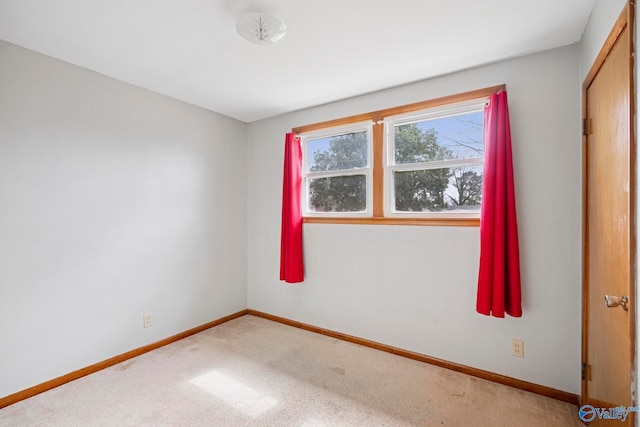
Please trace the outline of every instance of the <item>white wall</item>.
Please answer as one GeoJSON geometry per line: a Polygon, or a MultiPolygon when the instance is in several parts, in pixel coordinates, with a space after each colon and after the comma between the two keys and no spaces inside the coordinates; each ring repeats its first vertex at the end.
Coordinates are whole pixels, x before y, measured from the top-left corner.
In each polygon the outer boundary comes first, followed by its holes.
{"type": "Polygon", "coordinates": [[[582,84],[608,36],[626,3],[628,0],[596,0],[586,28],[581,39],[580,46],[581,77],[580,82],[582,84]]]}
{"type": "Polygon", "coordinates": [[[455,362],[574,393],[580,392],[581,186],[579,58],[577,45],[566,47],[273,118],[248,124],[248,212],[249,252],[248,307],[455,362]],[[278,281],[281,186],[284,134],[293,127],[467,91],[503,83],[507,85],[510,103],[523,280],[523,318],[497,319],[483,316],[474,312],[479,251],[479,228],[340,225],[308,224],[304,226],[306,281],[300,285],[288,285],[278,281]],[[511,340],[515,338],[525,341],[525,359],[511,356],[511,340]]]}
{"type": "Polygon", "coordinates": [[[0,398],[50,379],[246,308],[246,171],[245,124],[0,41],[0,398]],[[142,317],[145,312],[153,315],[153,326],[143,330],[142,317]]]}

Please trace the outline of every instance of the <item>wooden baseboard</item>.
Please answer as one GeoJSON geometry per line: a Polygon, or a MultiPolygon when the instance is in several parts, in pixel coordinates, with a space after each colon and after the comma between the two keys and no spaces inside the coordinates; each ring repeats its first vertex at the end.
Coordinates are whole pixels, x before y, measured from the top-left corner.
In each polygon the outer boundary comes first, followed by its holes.
{"type": "Polygon", "coordinates": [[[77,379],[86,376],[127,360],[172,343],[244,315],[249,314],[247,309],[235,313],[196,327],[154,343],[135,349],[89,366],[29,388],[7,396],[0,399],[0,409],[77,379]]]}
{"type": "Polygon", "coordinates": [[[470,367],[414,352],[387,345],[361,338],[292,320],[255,310],[249,309],[248,314],[320,334],[394,354],[422,362],[427,363],[469,375],[534,393],[570,403],[578,406],[580,399],[578,395],[502,375],[479,369],[470,367]]]}
{"type": "Polygon", "coordinates": [[[0,409],[77,379],[88,375],[190,336],[244,315],[248,314],[338,339],[423,362],[491,381],[578,405],[580,396],[574,394],[494,373],[466,366],[361,338],[288,319],[251,309],[246,309],[188,330],[154,343],[135,349],[43,383],[7,396],[0,399],[0,409]]]}

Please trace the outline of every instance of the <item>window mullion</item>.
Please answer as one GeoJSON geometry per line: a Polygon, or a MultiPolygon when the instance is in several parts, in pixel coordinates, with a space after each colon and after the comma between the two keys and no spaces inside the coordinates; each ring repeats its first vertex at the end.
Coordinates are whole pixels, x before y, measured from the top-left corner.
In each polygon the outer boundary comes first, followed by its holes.
{"type": "Polygon", "coordinates": [[[484,163],[484,158],[480,157],[476,158],[471,158],[448,160],[419,163],[413,163],[399,164],[388,166],[391,170],[404,172],[409,171],[426,170],[461,167],[464,166],[480,165],[484,163]]]}
{"type": "Polygon", "coordinates": [[[384,161],[383,157],[384,149],[384,133],[385,125],[377,119],[375,118],[373,128],[373,217],[384,217],[384,161]]]}
{"type": "Polygon", "coordinates": [[[317,172],[309,172],[305,175],[308,179],[312,179],[327,178],[345,176],[363,175],[367,175],[367,171],[371,168],[354,168],[356,169],[342,170],[337,170],[317,172]]]}

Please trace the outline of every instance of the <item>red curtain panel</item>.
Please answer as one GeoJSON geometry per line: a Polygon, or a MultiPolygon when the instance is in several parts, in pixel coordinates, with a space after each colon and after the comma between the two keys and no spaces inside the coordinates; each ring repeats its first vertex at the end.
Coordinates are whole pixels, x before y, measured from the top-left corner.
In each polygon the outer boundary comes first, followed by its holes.
{"type": "Polygon", "coordinates": [[[514,317],[522,317],[521,298],[521,285],[518,236],[516,214],[509,115],[508,109],[507,92],[502,91],[491,96],[488,104],[485,108],[484,126],[485,154],[480,227],[480,261],[476,308],[478,313],[504,318],[506,313],[514,317]]]}
{"type": "Polygon", "coordinates": [[[282,204],[281,239],[280,270],[280,280],[290,283],[298,283],[304,281],[303,250],[303,230],[301,206],[301,185],[302,151],[299,139],[292,133],[287,133],[285,139],[285,145],[282,204]]]}

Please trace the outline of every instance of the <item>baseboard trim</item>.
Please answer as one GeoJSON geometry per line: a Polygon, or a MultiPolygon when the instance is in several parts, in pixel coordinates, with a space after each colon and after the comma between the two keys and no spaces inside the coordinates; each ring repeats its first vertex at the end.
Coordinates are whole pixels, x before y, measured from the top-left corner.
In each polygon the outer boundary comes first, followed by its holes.
{"type": "Polygon", "coordinates": [[[0,409],[67,383],[117,364],[167,345],[234,319],[249,313],[246,309],[235,313],[215,320],[180,333],[151,344],[140,347],[89,366],[18,392],[7,396],[0,399],[0,409]]]}
{"type": "Polygon", "coordinates": [[[7,396],[0,399],[0,409],[75,380],[180,340],[247,314],[334,338],[353,343],[448,369],[552,398],[573,404],[579,405],[580,399],[578,395],[544,386],[456,363],[357,337],[251,309],[246,309],[236,313],[223,317],[156,342],[127,352],[59,377],[7,396]]]}
{"type": "Polygon", "coordinates": [[[578,405],[580,400],[578,395],[506,376],[475,368],[451,362],[441,359],[410,351],[369,340],[334,331],[251,309],[249,309],[248,314],[309,331],[386,352],[434,365],[519,389],[578,405]]]}

